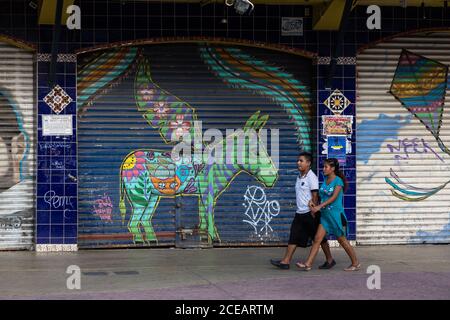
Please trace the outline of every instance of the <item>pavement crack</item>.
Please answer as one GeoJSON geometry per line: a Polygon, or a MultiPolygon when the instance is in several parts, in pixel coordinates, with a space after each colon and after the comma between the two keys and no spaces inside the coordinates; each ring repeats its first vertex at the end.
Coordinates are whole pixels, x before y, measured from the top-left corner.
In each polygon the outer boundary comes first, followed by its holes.
{"type": "Polygon", "coordinates": [[[233,294],[233,293],[226,290],[217,284],[204,277],[196,272],[192,270],[189,270],[192,274],[207,282],[208,284],[209,285],[230,296],[231,296],[232,299],[236,300],[240,299],[238,297],[233,294]]]}

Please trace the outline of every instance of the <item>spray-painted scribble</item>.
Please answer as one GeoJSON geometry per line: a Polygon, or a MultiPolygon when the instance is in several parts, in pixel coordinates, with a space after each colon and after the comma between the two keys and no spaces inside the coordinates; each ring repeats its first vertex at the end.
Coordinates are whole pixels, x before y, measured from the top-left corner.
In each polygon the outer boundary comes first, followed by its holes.
{"type": "Polygon", "coordinates": [[[51,162],[51,168],[58,169],[65,169],[65,165],[63,161],[55,160],[51,162]]]}
{"type": "Polygon", "coordinates": [[[107,221],[108,222],[112,221],[112,215],[113,205],[111,199],[108,195],[104,194],[100,199],[95,200],[94,205],[94,211],[97,216],[103,221],[107,221]]]}
{"type": "Polygon", "coordinates": [[[396,160],[406,160],[410,159],[410,154],[424,154],[431,153],[435,155],[441,162],[445,162],[443,158],[422,138],[415,137],[411,139],[407,138],[401,139],[398,140],[398,144],[395,145],[391,144],[387,144],[387,147],[390,153],[393,153],[396,160]]]}
{"type": "Polygon", "coordinates": [[[246,209],[244,213],[248,219],[242,221],[251,225],[254,229],[255,235],[260,238],[266,238],[272,235],[273,231],[270,225],[270,223],[274,217],[278,216],[280,212],[280,203],[276,200],[269,201],[263,188],[256,186],[248,186],[244,196],[245,203],[242,203],[246,209]]]}
{"type": "Polygon", "coordinates": [[[13,216],[6,216],[4,217],[0,217],[0,229],[7,230],[9,230],[20,229],[20,228],[22,224],[22,219],[21,217],[13,216]]]}
{"type": "Polygon", "coordinates": [[[55,191],[51,190],[50,190],[45,193],[44,198],[44,202],[45,202],[51,206],[52,208],[57,209],[68,207],[74,208],[72,201],[73,200],[77,201],[75,196],[64,196],[58,195],[55,191]]]}

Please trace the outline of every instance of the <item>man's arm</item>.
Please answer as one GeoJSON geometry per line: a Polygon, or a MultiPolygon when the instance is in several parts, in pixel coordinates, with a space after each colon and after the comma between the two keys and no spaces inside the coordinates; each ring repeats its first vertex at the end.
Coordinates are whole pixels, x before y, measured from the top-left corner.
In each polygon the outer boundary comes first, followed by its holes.
{"type": "MultiPolygon", "coordinates": [[[[316,206],[319,205],[319,199],[318,192],[317,190],[313,190],[311,191],[312,197],[311,201],[310,199],[309,205],[310,209],[311,209],[316,206]]],[[[313,216],[315,216],[315,213],[312,213],[313,216]]]]}
{"type": "Polygon", "coordinates": [[[311,191],[312,195],[312,199],[311,200],[314,206],[318,205],[319,203],[319,197],[318,192],[317,190],[313,190],[311,191]]]}

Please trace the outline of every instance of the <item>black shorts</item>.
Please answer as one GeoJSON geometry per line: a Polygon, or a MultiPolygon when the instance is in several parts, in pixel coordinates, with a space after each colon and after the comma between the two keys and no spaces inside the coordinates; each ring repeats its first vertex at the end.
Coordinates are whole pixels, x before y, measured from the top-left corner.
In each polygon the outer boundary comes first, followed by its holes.
{"type": "MultiPolygon", "coordinates": [[[[320,212],[316,213],[315,219],[310,212],[303,214],[295,214],[295,217],[291,225],[290,236],[288,244],[292,245],[293,244],[302,247],[307,247],[311,245],[316,233],[318,227],[320,223],[320,212]]],[[[327,242],[326,236],[321,243],[327,242]]]]}

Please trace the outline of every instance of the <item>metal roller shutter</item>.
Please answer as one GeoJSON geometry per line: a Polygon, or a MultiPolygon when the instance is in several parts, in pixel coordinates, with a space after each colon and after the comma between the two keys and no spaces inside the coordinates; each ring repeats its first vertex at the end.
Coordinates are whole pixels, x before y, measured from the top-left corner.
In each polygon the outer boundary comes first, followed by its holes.
{"type": "Polygon", "coordinates": [[[0,41],[0,154],[0,250],[32,249],[34,240],[34,226],[35,198],[34,194],[35,176],[34,164],[35,160],[35,97],[34,54],[24,49],[0,41]]]}
{"type": "Polygon", "coordinates": [[[448,67],[450,63],[450,33],[446,31],[433,31],[399,36],[382,42],[362,51],[357,57],[357,88],[358,92],[357,119],[357,242],[364,244],[450,243],[450,189],[447,184],[450,179],[450,153],[447,149],[450,145],[450,103],[448,85],[448,67]]]}
{"type": "MultiPolygon", "coordinates": [[[[199,212],[202,201],[209,201],[206,192],[212,192],[215,224],[220,240],[213,245],[264,245],[286,242],[295,209],[296,158],[301,147],[310,150],[314,147],[313,112],[311,98],[311,60],[302,57],[264,49],[226,45],[209,45],[205,43],[163,44],[116,49],[79,55],[78,92],[79,204],[79,242],[81,247],[146,246],[175,245],[181,247],[196,247],[209,245],[204,241],[207,230],[199,229],[199,212]],[[217,128],[224,138],[227,129],[242,129],[247,121],[259,111],[258,120],[262,124],[265,115],[270,116],[264,128],[268,128],[269,155],[271,143],[280,140],[278,177],[260,167],[252,168],[249,173],[224,167],[211,169],[203,163],[188,167],[170,162],[164,153],[172,151],[172,146],[164,142],[172,133],[193,132],[194,119],[202,121],[202,132],[217,128]],[[271,137],[272,129],[279,129],[279,138],[271,137]],[[206,172],[213,172],[209,180],[206,172]]],[[[207,219],[207,227],[213,224],[207,219]]]]}

